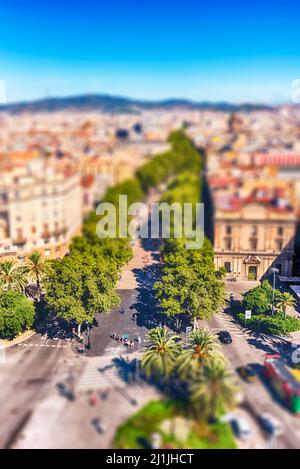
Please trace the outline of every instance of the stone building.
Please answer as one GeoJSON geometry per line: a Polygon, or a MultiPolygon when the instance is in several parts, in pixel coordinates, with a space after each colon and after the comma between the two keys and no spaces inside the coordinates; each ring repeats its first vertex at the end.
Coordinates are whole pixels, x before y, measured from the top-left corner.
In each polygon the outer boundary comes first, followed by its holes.
{"type": "Polygon", "coordinates": [[[267,199],[258,201],[255,197],[250,200],[235,199],[233,196],[230,200],[215,203],[214,224],[214,238],[215,260],[216,266],[225,268],[227,276],[245,279],[260,279],[270,275],[272,266],[279,270],[279,275],[292,276],[296,225],[297,221],[296,213],[286,202],[279,199],[267,199]]]}
{"type": "Polygon", "coordinates": [[[0,258],[15,258],[22,261],[27,253],[38,251],[46,256],[59,257],[67,252],[69,243],[72,237],[80,231],[82,220],[82,193],[80,181],[80,175],[66,172],[57,172],[51,168],[46,168],[43,161],[35,160],[25,167],[1,173],[0,182],[0,258]]]}

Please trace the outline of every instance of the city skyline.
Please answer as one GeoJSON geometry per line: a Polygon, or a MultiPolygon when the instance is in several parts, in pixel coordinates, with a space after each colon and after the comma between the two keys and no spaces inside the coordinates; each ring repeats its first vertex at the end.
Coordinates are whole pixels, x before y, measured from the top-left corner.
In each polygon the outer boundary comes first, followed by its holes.
{"type": "Polygon", "coordinates": [[[184,8],[177,2],[164,1],[164,6],[159,6],[157,1],[151,2],[151,6],[133,1],[123,4],[117,0],[109,5],[100,5],[92,0],[88,0],[85,5],[53,2],[49,5],[42,5],[33,0],[24,5],[17,0],[13,2],[3,2],[0,8],[2,23],[0,34],[0,78],[6,82],[6,102],[38,99],[47,96],[64,96],[94,93],[118,95],[139,99],[150,99],[185,98],[200,101],[258,102],[276,104],[290,101],[292,81],[299,78],[298,60],[300,49],[297,33],[299,26],[299,6],[293,1],[274,3],[266,2],[261,6],[257,1],[239,6],[237,1],[216,2],[212,5],[198,5],[192,0],[185,3],[184,8]]]}

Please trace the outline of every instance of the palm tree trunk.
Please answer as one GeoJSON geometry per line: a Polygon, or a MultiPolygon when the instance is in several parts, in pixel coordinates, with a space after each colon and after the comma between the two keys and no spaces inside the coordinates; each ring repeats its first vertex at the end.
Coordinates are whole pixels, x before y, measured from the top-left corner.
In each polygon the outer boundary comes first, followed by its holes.
{"type": "Polygon", "coordinates": [[[37,301],[40,302],[40,281],[38,273],[37,276],[37,297],[38,297],[37,301]]]}

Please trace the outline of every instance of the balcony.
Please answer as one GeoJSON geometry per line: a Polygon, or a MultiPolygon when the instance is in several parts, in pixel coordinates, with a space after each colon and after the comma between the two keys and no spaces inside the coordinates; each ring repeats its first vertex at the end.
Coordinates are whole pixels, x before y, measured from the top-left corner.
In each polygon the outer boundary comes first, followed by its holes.
{"type": "Polygon", "coordinates": [[[19,247],[25,245],[27,241],[27,238],[24,236],[18,236],[14,241],[13,239],[13,244],[19,247]]]}
{"type": "Polygon", "coordinates": [[[51,232],[48,230],[44,230],[41,235],[41,236],[43,239],[47,239],[51,237],[51,232]]]}
{"type": "Polygon", "coordinates": [[[57,237],[61,235],[65,235],[67,231],[67,228],[65,227],[61,227],[59,228],[55,228],[52,234],[53,234],[53,236],[57,237]]]}

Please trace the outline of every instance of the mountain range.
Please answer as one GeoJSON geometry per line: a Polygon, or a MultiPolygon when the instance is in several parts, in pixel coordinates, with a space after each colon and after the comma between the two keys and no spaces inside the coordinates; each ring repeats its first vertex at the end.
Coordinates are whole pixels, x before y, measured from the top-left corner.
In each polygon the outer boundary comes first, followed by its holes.
{"type": "Polygon", "coordinates": [[[92,110],[113,113],[133,113],[148,109],[170,109],[179,108],[211,110],[233,112],[243,111],[266,110],[272,109],[272,107],[267,105],[251,103],[233,104],[229,102],[214,102],[204,101],[198,102],[185,99],[170,99],[158,101],[144,100],[140,100],[117,96],[98,94],[85,94],[83,95],[64,97],[51,97],[32,101],[20,102],[5,104],[0,106],[0,112],[6,112],[14,114],[25,112],[51,112],[65,110],[92,110]]]}

